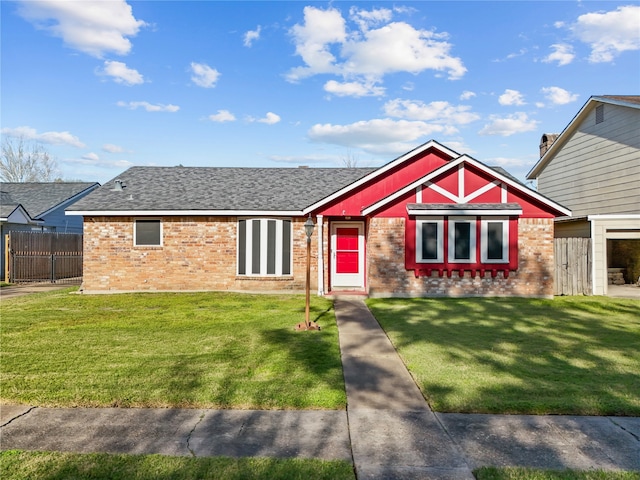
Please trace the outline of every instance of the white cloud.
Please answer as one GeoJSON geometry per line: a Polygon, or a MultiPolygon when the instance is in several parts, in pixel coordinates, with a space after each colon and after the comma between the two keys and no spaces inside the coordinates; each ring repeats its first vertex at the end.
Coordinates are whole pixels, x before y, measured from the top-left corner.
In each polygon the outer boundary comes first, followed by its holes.
{"type": "Polygon", "coordinates": [[[137,70],[128,68],[125,63],[117,61],[105,61],[103,70],[98,73],[112,77],[116,83],[118,83],[130,86],[144,83],[143,77],[137,70]]]}
{"type": "Polygon", "coordinates": [[[334,64],[336,59],[329,49],[331,44],[343,44],[347,37],[345,21],[339,11],[334,9],[322,10],[307,5],[304,9],[304,25],[295,24],[291,31],[296,47],[296,52],[308,66],[293,68],[286,78],[291,81],[296,81],[306,77],[321,73],[337,73],[338,69],[334,64]]]}
{"type": "Polygon", "coordinates": [[[96,153],[92,152],[86,154],[81,157],[82,159],[91,161],[95,162],[99,161],[99,157],[96,153]]]}
{"type": "Polygon", "coordinates": [[[390,119],[375,119],[366,121],[361,121],[346,125],[320,124],[313,125],[308,132],[308,136],[312,141],[337,145],[352,148],[359,148],[367,152],[375,154],[398,154],[411,150],[420,139],[425,140],[434,133],[442,133],[446,131],[446,127],[419,121],[396,120],[390,119]]]}
{"type": "Polygon", "coordinates": [[[349,12],[351,20],[358,24],[361,30],[365,31],[374,26],[390,21],[393,14],[391,10],[385,8],[375,9],[375,8],[369,11],[360,9],[356,7],[351,7],[349,12]]]}
{"type": "Polygon", "coordinates": [[[78,159],[67,159],[63,161],[63,163],[70,164],[76,164],[81,165],[98,167],[105,168],[115,168],[124,169],[133,166],[132,162],[125,160],[105,160],[101,159],[95,154],[91,153],[83,156],[78,159]]]}
{"type": "Polygon", "coordinates": [[[570,64],[574,60],[575,56],[573,46],[566,44],[554,44],[550,46],[554,51],[542,60],[546,63],[558,62],[558,66],[562,66],[570,64]]]}
{"type": "Polygon", "coordinates": [[[455,106],[445,101],[436,101],[426,104],[420,101],[395,99],[386,103],[383,108],[385,112],[388,116],[412,120],[428,121],[439,124],[452,125],[461,125],[470,123],[479,119],[480,116],[470,111],[471,107],[462,105],[455,106]]]}
{"type": "Polygon", "coordinates": [[[595,63],[610,62],[624,51],[640,50],[640,5],[627,5],[608,12],[599,12],[589,13],[579,16],[576,22],[569,27],[575,36],[581,41],[589,45],[592,50],[588,61],[595,63]]]}
{"type": "Polygon", "coordinates": [[[193,74],[191,80],[197,85],[201,87],[208,88],[214,87],[220,75],[218,71],[205,64],[198,63],[192,62],[190,66],[191,70],[193,74]]]}
{"type": "Polygon", "coordinates": [[[162,104],[155,104],[155,105],[145,101],[135,101],[129,102],[119,101],[116,106],[127,108],[133,110],[140,108],[144,108],[148,112],[169,112],[173,113],[178,111],[180,107],[175,105],[170,104],[166,105],[162,104]]]}
{"type": "Polygon", "coordinates": [[[275,124],[279,122],[280,122],[281,118],[280,116],[272,112],[268,112],[265,117],[257,120],[257,122],[263,123],[271,125],[275,124]]]}
{"type": "Polygon", "coordinates": [[[365,32],[363,40],[348,41],[343,45],[342,52],[346,60],[342,66],[342,71],[348,75],[362,75],[375,78],[379,78],[386,74],[401,72],[406,72],[417,74],[425,70],[434,70],[440,72],[447,72],[450,79],[459,79],[466,73],[466,69],[459,58],[450,56],[451,44],[443,40],[443,36],[427,30],[417,30],[407,23],[401,22],[394,22],[377,29],[365,32]]]}
{"type": "Polygon", "coordinates": [[[538,121],[529,119],[526,113],[522,112],[518,112],[503,118],[496,115],[492,115],[489,117],[490,123],[484,126],[478,133],[481,135],[491,135],[510,136],[514,134],[535,130],[539,123],[538,121]]]}
{"type": "Polygon", "coordinates": [[[324,90],[337,96],[350,96],[354,97],[373,96],[380,96],[384,95],[385,91],[384,87],[376,86],[372,83],[350,82],[338,82],[334,80],[330,80],[324,84],[324,90]]]}
{"type": "Polygon", "coordinates": [[[387,23],[378,28],[369,28],[374,25],[391,20],[391,13],[385,9],[367,11],[352,9],[352,18],[356,18],[359,29],[351,33],[347,32],[346,21],[338,10],[331,8],[324,10],[307,5],[304,9],[304,23],[295,25],[290,31],[296,46],[296,54],[301,57],[305,65],[291,69],[286,78],[293,82],[318,74],[335,74],[346,78],[361,77],[369,81],[379,81],[384,75],[399,72],[406,72],[417,74],[425,70],[433,70],[447,73],[450,79],[457,79],[463,76],[466,70],[460,58],[451,56],[450,52],[452,45],[445,41],[446,34],[439,34],[426,30],[419,30],[404,22],[387,23]]]}
{"type": "Polygon", "coordinates": [[[472,98],[477,96],[475,92],[469,91],[463,91],[459,98],[463,101],[468,100],[472,98]]]}
{"type": "Polygon", "coordinates": [[[111,144],[105,144],[102,146],[102,150],[109,153],[123,153],[124,151],[125,150],[121,147],[117,145],[111,144]]]}
{"type": "Polygon", "coordinates": [[[85,144],[81,142],[77,136],[75,136],[68,132],[51,132],[37,133],[37,130],[33,128],[25,126],[14,128],[3,128],[0,132],[4,135],[12,137],[18,137],[46,144],[57,145],[68,145],[79,148],[84,148],[85,144]]]}
{"type": "Polygon", "coordinates": [[[549,101],[556,105],[562,105],[567,104],[573,102],[577,100],[579,96],[559,87],[553,86],[551,87],[543,87],[541,91],[549,101]]]}
{"type": "Polygon", "coordinates": [[[506,89],[504,93],[500,96],[498,100],[500,105],[508,106],[509,105],[525,105],[524,99],[523,95],[519,91],[510,89],[506,89]]]}
{"type": "Polygon", "coordinates": [[[531,162],[518,158],[498,157],[494,157],[482,162],[491,166],[508,167],[521,167],[526,165],[531,162]]]}
{"type": "Polygon", "coordinates": [[[34,24],[37,28],[48,31],[55,36],[62,38],[65,44],[70,47],[96,57],[100,58],[107,53],[122,55],[128,54],[133,46],[127,37],[134,37],[141,28],[147,24],[143,21],[138,20],[133,16],[132,9],[124,0],[100,1],[77,1],[71,2],[67,0],[30,0],[20,2],[18,11],[21,16],[34,24]]]}
{"type": "Polygon", "coordinates": [[[261,27],[259,24],[256,29],[257,30],[251,31],[251,30],[246,32],[244,36],[244,42],[243,42],[245,47],[251,47],[254,41],[260,39],[261,27]]]}
{"type": "Polygon", "coordinates": [[[216,114],[213,114],[208,117],[210,121],[221,123],[227,122],[231,122],[236,120],[236,118],[232,113],[227,110],[218,110],[216,114]]]}

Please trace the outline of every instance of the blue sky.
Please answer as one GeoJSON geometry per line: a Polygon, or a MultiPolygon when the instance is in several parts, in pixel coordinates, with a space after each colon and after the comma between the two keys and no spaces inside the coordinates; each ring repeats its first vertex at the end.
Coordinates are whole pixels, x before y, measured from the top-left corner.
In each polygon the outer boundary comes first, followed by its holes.
{"type": "Polygon", "coordinates": [[[562,131],[591,95],[640,93],[640,4],[636,1],[598,1],[346,2],[82,1],[29,1],[1,1],[1,135],[38,141],[56,158],[62,179],[106,182],[132,165],[280,167],[306,165],[313,167],[342,166],[346,158],[364,167],[379,166],[431,139],[492,166],[499,165],[522,179],[537,160],[540,135],[562,131]]]}

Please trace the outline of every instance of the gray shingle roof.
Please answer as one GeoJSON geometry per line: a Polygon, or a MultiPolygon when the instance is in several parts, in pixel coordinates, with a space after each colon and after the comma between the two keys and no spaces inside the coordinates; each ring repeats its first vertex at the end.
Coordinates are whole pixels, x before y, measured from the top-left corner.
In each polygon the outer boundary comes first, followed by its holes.
{"type": "Polygon", "coordinates": [[[454,212],[466,210],[467,211],[508,210],[517,210],[522,209],[521,205],[517,203],[465,203],[461,204],[427,203],[411,203],[407,205],[407,209],[415,211],[426,211],[438,210],[442,211],[445,210],[454,212]]]}
{"type": "Polygon", "coordinates": [[[97,184],[96,182],[54,182],[46,183],[32,182],[22,183],[0,182],[0,190],[3,194],[1,197],[3,208],[6,202],[13,202],[12,212],[19,203],[25,209],[32,218],[37,219],[44,213],[72,198],[97,184]]]}
{"type": "Polygon", "coordinates": [[[375,168],[262,168],[196,167],[180,167],[132,167],[71,206],[67,211],[186,211],[209,210],[240,211],[300,211],[376,170],[375,168]],[[114,191],[115,180],[120,180],[125,187],[123,191],[114,191]]]}

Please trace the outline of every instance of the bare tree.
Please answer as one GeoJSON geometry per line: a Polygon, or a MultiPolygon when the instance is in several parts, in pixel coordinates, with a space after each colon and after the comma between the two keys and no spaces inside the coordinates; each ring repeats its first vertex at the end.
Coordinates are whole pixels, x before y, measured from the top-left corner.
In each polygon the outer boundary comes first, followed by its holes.
{"type": "Polygon", "coordinates": [[[21,137],[14,139],[4,137],[2,141],[0,165],[0,180],[7,182],[48,182],[53,181],[58,172],[57,167],[57,162],[42,145],[36,142],[28,141],[21,137]]]}
{"type": "Polygon", "coordinates": [[[359,160],[358,156],[354,155],[351,150],[348,150],[346,154],[347,155],[341,156],[340,160],[344,166],[344,167],[349,168],[357,168],[357,167],[359,160]]]}

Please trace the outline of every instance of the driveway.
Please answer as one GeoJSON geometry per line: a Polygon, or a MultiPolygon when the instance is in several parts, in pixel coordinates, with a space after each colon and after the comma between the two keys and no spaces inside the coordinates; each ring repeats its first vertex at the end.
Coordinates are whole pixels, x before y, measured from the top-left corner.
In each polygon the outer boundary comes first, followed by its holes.
{"type": "Polygon", "coordinates": [[[36,293],[60,290],[74,286],[70,284],[48,284],[25,284],[8,286],[0,288],[0,300],[36,293]]]}

